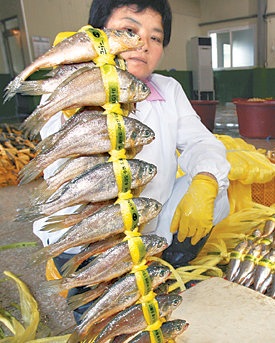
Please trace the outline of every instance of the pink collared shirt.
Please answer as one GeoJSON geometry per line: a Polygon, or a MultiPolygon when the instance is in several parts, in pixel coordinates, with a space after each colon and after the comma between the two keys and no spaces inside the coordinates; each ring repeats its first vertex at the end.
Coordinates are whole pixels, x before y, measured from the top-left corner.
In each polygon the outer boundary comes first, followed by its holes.
{"type": "Polygon", "coordinates": [[[149,87],[151,92],[149,96],[146,99],[146,101],[166,101],[157,90],[153,85],[147,78],[145,81],[144,79],[144,83],[149,87]]]}

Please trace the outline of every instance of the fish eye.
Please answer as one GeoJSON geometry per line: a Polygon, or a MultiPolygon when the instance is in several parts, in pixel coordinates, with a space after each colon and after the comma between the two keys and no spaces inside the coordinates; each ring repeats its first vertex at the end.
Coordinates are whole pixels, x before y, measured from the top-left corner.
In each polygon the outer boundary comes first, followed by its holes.
{"type": "Polygon", "coordinates": [[[149,137],[150,135],[150,130],[146,129],[148,130],[144,130],[146,131],[144,132],[146,137],[149,137]]]}
{"type": "Polygon", "coordinates": [[[161,270],[159,274],[161,276],[159,277],[164,277],[165,275],[165,271],[163,270],[161,270]]]}
{"type": "Polygon", "coordinates": [[[129,28],[128,31],[126,31],[129,37],[134,37],[135,35],[133,31],[129,31],[129,28]]]}
{"type": "Polygon", "coordinates": [[[180,299],[173,299],[172,303],[174,307],[175,306],[178,306],[180,303],[180,299]]]}
{"type": "Polygon", "coordinates": [[[148,86],[145,84],[142,85],[142,90],[143,92],[147,92],[148,90],[148,86]]]}

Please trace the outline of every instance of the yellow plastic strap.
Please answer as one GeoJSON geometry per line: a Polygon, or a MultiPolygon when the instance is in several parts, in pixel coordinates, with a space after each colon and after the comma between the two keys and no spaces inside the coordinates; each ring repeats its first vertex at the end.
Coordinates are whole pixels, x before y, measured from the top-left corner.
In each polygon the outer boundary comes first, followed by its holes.
{"type": "MultiPolygon", "coordinates": [[[[150,301],[145,303],[142,303],[142,308],[144,317],[148,325],[148,326],[157,322],[158,320],[159,322],[159,308],[158,303],[156,299],[154,299],[150,301]]],[[[152,329],[155,330],[159,328],[159,327],[152,329]]],[[[146,330],[150,331],[148,329],[148,328],[146,330]]]]}
{"type": "Polygon", "coordinates": [[[111,150],[108,152],[110,155],[110,159],[109,157],[108,162],[112,162],[116,161],[120,159],[125,159],[126,157],[126,153],[125,149],[121,149],[123,150],[111,150]]]}
{"type": "Polygon", "coordinates": [[[242,259],[248,261],[257,262],[258,258],[252,255],[247,255],[242,259]]]}
{"type": "MultiPolygon", "coordinates": [[[[113,104],[118,104],[119,102],[119,84],[117,72],[116,67],[113,65],[107,64],[100,66],[103,81],[106,93],[106,103],[113,104]]],[[[103,107],[105,108],[106,104],[103,107]]]]}
{"type": "Polygon", "coordinates": [[[56,45],[66,38],[70,37],[71,36],[72,36],[78,32],[61,32],[57,34],[53,43],[54,47],[56,45]]]}
{"type": "Polygon", "coordinates": [[[252,240],[252,241],[258,238],[258,236],[252,234],[248,236],[247,239],[248,240],[252,240]]]}
{"type": "Polygon", "coordinates": [[[163,335],[161,329],[160,329],[153,331],[149,331],[150,335],[150,339],[152,343],[163,343],[164,341],[163,335]]]}
{"type": "MultiPolygon", "coordinates": [[[[126,193],[130,191],[131,187],[132,178],[129,164],[127,160],[126,159],[122,159],[120,160],[111,162],[113,163],[113,168],[118,188],[118,192],[121,193],[126,193]]],[[[127,195],[131,195],[131,193],[129,194],[127,195]]]]}
{"type": "Polygon", "coordinates": [[[147,263],[146,259],[143,259],[142,262],[137,265],[134,265],[131,272],[134,273],[138,272],[139,271],[146,270],[148,267],[149,266],[145,264],[147,263]]]}
{"type": "Polygon", "coordinates": [[[146,252],[146,250],[142,240],[141,237],[133,237],[129,239],[128,240],[128,245],[129,249],[134,265],[137,265],[142,262],[145,256],[146,252]]]}
{"type": "Polygon", "coordinates": [[[232,251],[230,254],[230,259],[241,259],[242,255],[239,251],[232,251]]]}
{"type": "MultiPolygon", "coordinates": [[[[123,240],[124,241],[125,241],[131,238],[132,237],[142,236],[141,235],[140,231],[139,233],[138,230],[139,228],[138,227],[136,228],[135,229],[131,231],[129,230],[125,230],[124,232],[126,236],[123,240]]],[[[118,202],[122,200],[117,200],[117,202],[118,202]]],[[[128,200],[127,198],[126,200],[128,200]]]]}
{"type": "MultiPolygon", "coordinates": [[[[155,261],[161,263],[163,265],[168,267],[176,280],[177,280],[178,286],[176,287],[180,287],[181,291],[187,290],[182,279],[177,270],[170,264],[166,261],[158,257],[152,256],[151,256],[147,259],[150,261],[155,261]]],[[[194,267],[193,265],[192,267],[194,267]]],[[[169,291],[170,293],[170,290],[169,291]]]]}
{"type": "Polygon", "coordinates": [[[136,207],[133,201],[134,200],[128,199],[124,200],[119,200],[115,203],[119,203],[125,228],[127,229],[125,230],[134,230],[137,226],[139,222],[139,215],[136,207]]]}
{"type": "Polygon", "coordinates": [[[115,103],[113,104],[111,103],[107,103],[101,106],[105,109],[105,112],[102,113],[104,114],[108,114],[113,112],[119,114],[123,115],[127,116],[126,115],[122,109],[121,108],[119,103],[115,103]]]}
{"type": "Polygon", "coordinates": [[[139,302],[147,302],[152,300],[156,296],[156,292],[155,294],[152,290],[146,295],[142,296],[139,300],[139,302]]]}
{"type": "Polygon", "coordinates": [[[269,239],[266,239],[266,238],[262,240],[261,239],[260,244],[269,245],[272,243],[273,243],[273,241],[269,239]]]}
{"type": "Polygon", "coordinates": [[[101,29],[96,29],[89,25],[86,25],[79,30],[79,32],[86,32],[90,39],[93,43],[98,56],[92,60],[99,66],[106,64],[106,63],[111,64],[115,64],[114,60],[115,56],[115,55],[109,53],[109,45],[108,38],[104,31],[100,30],[101,29]]]}
{"type": "MultiPolygon", "coordinates": [[[[161,325],[162,327],[162,322],[159,320],[157,320],[157,321],[146,327],[145,331],[154,331],[160,329],[161,325]]],[[[148,302],[144,304],[150,303],[148,302]]]]}
{"type": "Polygon", "coordinates": [[[268,258],[263,258],[258,264],[258,265],[271,269],[273,269],[275,265],[275,263],[274,263],[270,260],[266,259],[268,258]]]}
{"type": "MultiPolygon", "coordinates": [[[[152,291],[151,290],[152,288],[151,279],[149,275],[147,269],[135,272],[135,275],[138,288],[141,295],[143,297],[149,294],[151,294],[152,291]]],[[[154,297],[151,299],[150,299],[151,301],[154,297]]]]}
{"type": "Polygon", "coordinates": [[[112,146],[113,149],[118,150],[124,149],[125,145],[125,137],[126,139],[124,121],[122,116],[116,113],[112,113],[107,115],[107,122],[109,134],[112,146]]]}
{"type": "Polygon", "coordinates": [[[118,194],[118,199],[121,200],[126,200],[132,198],[133,196],[131,192],[131,190],[130,190],[126,192],[122,192],[118,194]]]}

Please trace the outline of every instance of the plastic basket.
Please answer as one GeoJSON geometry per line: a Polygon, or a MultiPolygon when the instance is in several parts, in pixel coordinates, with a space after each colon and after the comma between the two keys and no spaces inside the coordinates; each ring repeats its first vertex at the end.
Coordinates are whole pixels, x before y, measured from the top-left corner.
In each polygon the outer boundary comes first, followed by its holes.
{"type": "Polygon", "coordinates": [[[270,206],[275,203],[275,178],[273,178],[273,180],[269,182],[262,184],[257,184],[259,183],[252,184],[252,200],[257,203],[259,203],[266,206],[270,206]]]}

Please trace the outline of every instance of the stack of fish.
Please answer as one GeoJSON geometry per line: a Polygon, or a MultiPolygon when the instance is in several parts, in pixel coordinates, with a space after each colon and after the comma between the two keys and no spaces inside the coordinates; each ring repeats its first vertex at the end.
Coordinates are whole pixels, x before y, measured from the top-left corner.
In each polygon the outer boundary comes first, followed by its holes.
{"type": "Polygon", "coordinates": [[[231,252],[227,272],[227,279],[242,285],[253,288],[261,293],[265,293],[275,299],[275,221],[271,219],[266,221],[263,230],[256,228],[248,238],[237,245],[235,249],[231,252]]]}
{"type": "Polygon", "coordinates": [[[38,154],[20,173],[21,183],[29,182],[47,167],[59,159],[67,159],[35,192],[31,207],[19,210],[18,220],[32,220],[50,216],[43,230],[54,231],[69,228],[56,242],[35,253],[31,262],[36,264],[58,255],[70,248],[82,246],[83,250],[63,266],[63,279],[48,281],[44,287],[48,292],[67,290],[76,287],[88,287],[86,292],[70,297],[70,308],[76,308],[93,300],[92,304],[84,314],[80,322],[68,342],[89,341],[104,342],[114,337],[122,342],[142,330],[132,342],[164,342],[182,333],[188,326],[185,320],[167,321],[162,325],[163,321],[181,301],[180,295],[165,294],[155,298],[154,290],[168,279],[170,272],[169,268],[155,262],[148,265],[147,258],[163,251],[167,246],[166,239],[153,235],[142,236],[139,232],[140,227],[158,215],[162,205],[153,199],[138,197],[143,187],[153,178],[157,171],[154,165],[134,158],[136,152],[154,139],[154,133],[149,127],[134,119],[124,116],[126,112],[122,108],[146,98],[150,92],[148,87],[132,75],[114,65],[115,54],[134,48],[142,44],[136,34],[114,30],[98,30],[88,26],[60,42],[17,76],[7,87],[6,100],[18,91],[27,94],[49,93],[50,97],[25,120],[23,127],[29,135],[36,136],[47,121],[59,111],[78,109],[58,132],[45,139],[37,146],[38,154]],[[46,67],[56,67],[47,81],[23,81],[35,70],[46,67]],[[70,215],[53,215],[58,211],[73,205],[79,205],[78,210],[70,215]],[[86,62],[90,65],[74,64],[86,62]],[[84,260],[87,266],[80,266],[84,260]]]}
{"type": "Polygon", "coordinates": [[[19,172],[35,155],[35,147],[37,142],[28,140],[23,136],[23,132],[14,127],[4,124],[0,129],[0,187],[17,184],[17,176],[19,172]]]}

